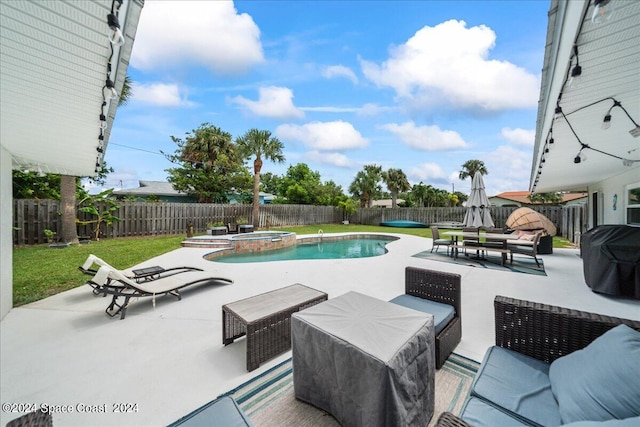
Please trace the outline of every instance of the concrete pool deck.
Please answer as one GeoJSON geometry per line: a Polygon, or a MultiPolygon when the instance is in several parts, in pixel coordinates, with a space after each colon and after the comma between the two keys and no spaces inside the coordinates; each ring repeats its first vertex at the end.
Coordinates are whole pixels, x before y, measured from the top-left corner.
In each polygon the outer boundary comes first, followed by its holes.
{"type": "MultiPolygon", "coordinates": [[[[151,298],[142,298],[130,304],[125,321],[106,316],[104,311],[110,299],[93,295],[89,286],[83,286],[13,310],[0,323],[0,396],[2,403],[64,405],[74,409],[69,413],[53,413],[55,426],[167,425],[196,408],[290,357],[290,351],[263,364],[253,372],[246,371],[244,338],[226,347],[222,343],[221,305],[295,283],[300,283],[328,293],[331,299],[352,289],[386,301],[404,292],[404,268],[412,266],[462,274],[462,341],[455,352],[480,361],[486,349],[493,344],[493,300],[496,294],[632,319],[640,320],[640,301],[617,299],[595,294],[584,283],[581,260],[576,249],[555,249],[553,255],[543,255],[547,277],[469,267],[411,257],[431,247],[431,239],[390,233],[381,233],[401,238],[386,245],[390,252],[380,257],[339,260],[284,261],[248,264],[224,264],[202,259],[212,248],[182,248],[149,260],[139,266],[164,265],[186,265],[195,266],[235,281],[233,285],[197,286],[185,289],[181,302],[170,296],[156,298],[155,308],[151,298]],[[120,413],[112,411],[115,404],[137,404],[137,412],[120,413]],[[78,412],[78,404],[93,406],[96,412],[78,412]]],[[[0,426],[21,414],[1,411],[0,426]]]]}

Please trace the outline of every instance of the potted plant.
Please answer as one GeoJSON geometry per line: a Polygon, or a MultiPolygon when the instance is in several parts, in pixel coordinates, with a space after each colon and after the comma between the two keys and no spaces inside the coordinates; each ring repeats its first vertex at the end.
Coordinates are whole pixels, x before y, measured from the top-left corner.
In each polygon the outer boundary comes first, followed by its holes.
{"type": "Polygon", "coordinates": [[[253,232],[253,225],[249,223],[248,218],[246,217],[237,217],[236,219],[236,223],[238,228],[238,232],[240,233],[244,233],[253,232]]]}
{"type": "Polygon", "coordinates": [[[338,203],[338,208],[342,210],[343,214],[343,219],[342,223],[346,225],[350,223],[350,217],[357,211],[356,202],[352,199],[346,199],[338,203]]]}
{"type": "Polygon", "coordinates": [[[212,235],[222,235],[227,234],[227,228],[222,221],[215,221],[217,222],[208,223],[207,226],[207,234],[212,235]]]}
{"type": "Polygon", "coordinates": [[[56,238],[57,233],[51,230],[47,229],[46,228],[43,232],[45,235],[50,248],[64,248],[69,246],[69,244],[67,243],[61,243],[59,242],[57,236],[56,238]]]}

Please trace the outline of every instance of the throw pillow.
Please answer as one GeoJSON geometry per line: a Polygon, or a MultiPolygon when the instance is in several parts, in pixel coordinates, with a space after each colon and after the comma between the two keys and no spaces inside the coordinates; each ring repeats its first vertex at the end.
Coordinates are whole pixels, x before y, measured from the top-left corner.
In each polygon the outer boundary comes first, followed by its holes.
{"type": "Polygon", "coordinates": [[[626,325],[620,325],[605,333],[583,349],[558,359],[551,364],[549,374],[552,391],[558,402],[560,415],[564,424],[579,421],[605,421],[615,419],[622,419],[640,416],[640,333],[626,325]]]}
{"type": "Polygon", "coordinates": [[[530,232],[522,231],[518,234],[518,239],[532,241],[534,237],[534,233],[530,232]]]}

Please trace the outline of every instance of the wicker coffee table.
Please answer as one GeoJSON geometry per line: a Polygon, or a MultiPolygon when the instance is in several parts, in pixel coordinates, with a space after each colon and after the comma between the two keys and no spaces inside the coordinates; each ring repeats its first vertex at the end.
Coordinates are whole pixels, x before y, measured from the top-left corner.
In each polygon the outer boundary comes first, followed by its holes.
{"type": "Polygon", "coordinates": [[[248,372],[258,368],[261,363],[286,351],[291,348],[291,332],[290,323],[292,314],[306,308],[327,300],[327,294],[300,284],[289,286],[241,300],[222,306],[223,326],[223,345],[227,345],[243,335],[247,335],[247,354],[246,361],[248,372]]]}

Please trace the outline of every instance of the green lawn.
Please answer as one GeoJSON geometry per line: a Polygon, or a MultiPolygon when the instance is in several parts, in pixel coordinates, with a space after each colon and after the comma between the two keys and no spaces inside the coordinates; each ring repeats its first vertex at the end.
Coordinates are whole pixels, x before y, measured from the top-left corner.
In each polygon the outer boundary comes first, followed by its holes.
{"type": "MultiPolygon", "coordinates": [[[[105,239],[87,244],[71,246],[63,249],[52,249],[45,245],[37,245],[14,248],[13,255],[13,303],[15,307],[39,300],[47,297],[85,284],[88,277],[78,271],[78,266],[82,265],[89,254],[95,254],[117,268],[124,269],[140,263],[148,259],[179,248],[184,235],[171,236],[105,239]]],[[[405,234],[431,238],[431,231],[427,228],[399,228],[349,224],[324,224],[318,225],[277,228],[272,230],[292,231],[298,234],[316,234],[320,229],[326,234],[344,232],[387,232],[405,234]]],[[[564,238],[554,237],[553,246],[557,248],[574,246],[564,238]]]]}
{"type": "Polygon", "coordinates": [[[85,284],[89,276],[83,275],[77,268],[84,263],[89,254],[94,254],[108,262],[115,267],[123,269],[140,263],[148,259],[178,248],[185,235],[173,236],[107,239],[91,242],[90,244],[74,245],[61,249],[53,249],[45,245],[36,245],[13,248],[13,304],[17,307],[85,284]]]}

